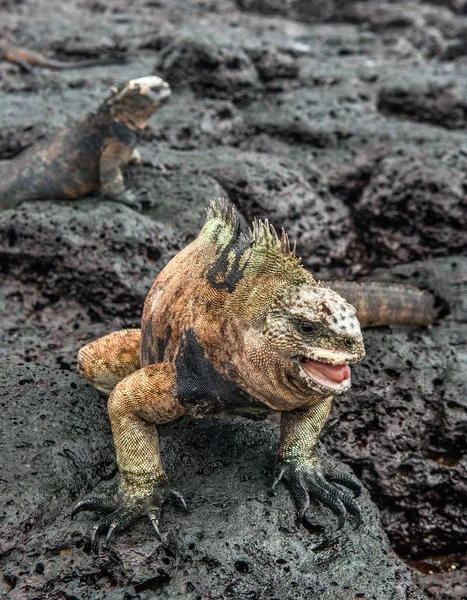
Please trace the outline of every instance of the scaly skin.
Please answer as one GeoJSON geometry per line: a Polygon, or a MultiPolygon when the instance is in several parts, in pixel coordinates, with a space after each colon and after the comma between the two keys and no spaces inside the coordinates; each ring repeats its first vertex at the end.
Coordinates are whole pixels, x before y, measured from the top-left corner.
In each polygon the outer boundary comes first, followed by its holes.
{"type": "Polygon", "coordinates": [[[88,114],[69,127],[62,130],[54,137],[31,147],[14,159],[0,163],[0,210],[13,208],[24,200],[43,199],[69,199],[81,197],[100,188],[105,197],[121,202],[131,204],[135,199],[133,194],[125,189],[121,168],[130,162],[133,156],[137,138],[136,133],[144,128],[149,118],[170,96],[170,86],[159,77],[151,76],[132,80],[114,89],[111,96],[94,112],[88,114]]]}
{"type": "Polygon", "coordinates": [[[108,335],[81,348],[78,358],[80,373],[99,389],[109,393],[109,410],[121,479],[118,493],[112,498],[89,497],[78,504],[73,511],[92,510],[110,513],[96,523],[91,542],[95,546],[99,532],[106,529],[108,543],[115,532],[128,526],[146,513],[159,535],[158,520],[162,503],[170,494],[180,500],[181,496],[169,489],[160,456],[155,424],[168,422],[182,415],[198,416],[236,410],[257,412],[260,408],[281,412],[281,440],[278,455],[279,480],[284,476],[296,498],[300,519],[304,518],[312,496],[334,511],[341,527],[349,514],[359,523],[360,509],[354,498],[361,486],[354,477],[334,469],[323,469],[314,449],[329,412],[333,396],[344,392],[350,385],[349,364],[361,360],[364,355],[362,335],[355,308],[334,291],[318,283],[301,265],[285,233],[279,238],[267,222],[255,222],[251,232],[242,234],[236,214],[223,199],[211,204],[207,221],[198,238],[171,260],[157,278],[146,299],[140,330],[126,330],[108,335]]]}

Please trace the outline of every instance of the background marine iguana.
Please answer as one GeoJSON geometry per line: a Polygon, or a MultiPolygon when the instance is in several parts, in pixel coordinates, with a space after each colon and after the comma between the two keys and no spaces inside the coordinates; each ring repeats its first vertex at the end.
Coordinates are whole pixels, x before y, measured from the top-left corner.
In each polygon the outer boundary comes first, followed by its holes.
{"type": "Polygon", "coordinates": [[[0,163],[0,209],[13,208],[24,200],[39,199],[67,199],[78,198],[100,188],[103,196],[129,204],[135,196],[125,188],[121,168],[132,159],[137,139],[136,133],[144,129],[150,116],[167,100],[171,93],[169,84],[157,76],[148,76],[128,81],[113,90],[112,95],[94,112],[89,113],[70,126],[63,129],[55,136],[29,148],[14,159],[0,163]]]}
{"type": "Polygon", "coordinates": [[[33,70],[33,66],[44,67],[54,69],[67,69],[109,65],[124,62],[124,59],[111,58],[95,59],[84,59],[76,61],[62,61],[46,57],[39,53],[11,45],[4,42],[0,42],[0,60],[4,60],[18,65],[24,70],[29,72],[33,70]]]}
{"type": "Polygon", "coordinates": [[[157,278],[146,299],[140,329],[120,330],[83,346],[78,355],[78,371],[98,389],[110,395],[108,406],[121,478],[118,492],[112,497],[90,496],[77,504],[72,515],[86,509],[106,513],[93,527],[91,546],[95,547],[99,533],[107,529],[107,544],[115,532],[131,525],[146,513],[159,537],[158,521],[162,502],[171,494],[185,504],[180,494],[168,488],[154,424],[166,423],[184,415],[195,417],[241,409],[280,411],[281,415],[281,439],[278,454],[279,474],[275,484],[285,477],[297,502],[299,518],[303,519],[313,496],[337,514],[339,528],[350,514],[358,526],[361,510],[355,499],[361,490],[357,479],[334,468],[323,468],[314,450],[330,410],[333,396],[344,393],[351,385],[350,364],[360,361],[365,353],[360,326],[386,322],[425,323],[431,321],[431,295],[402,286],[347,285],[358,301],[359,312],[335,291],[317,282],[302,266],[284,230],[280,238],[268,222],[255,222],[250,233],[241,232],[239,218],[224,199],[211,203],[206,223],[198,237],[170,261],[157,278]],[[391,313],[398,308],[395,296],[405,305],[403,319],[391,313]],[[373,302],[387,293],[388,303],[373,302]]]}

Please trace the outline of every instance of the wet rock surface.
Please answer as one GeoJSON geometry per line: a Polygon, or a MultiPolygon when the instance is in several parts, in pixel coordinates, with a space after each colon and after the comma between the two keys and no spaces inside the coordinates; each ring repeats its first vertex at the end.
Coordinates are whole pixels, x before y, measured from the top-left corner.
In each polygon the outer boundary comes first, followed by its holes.
{"type": "MultiPolygon", "coordinates": [[[[71,503],[90,490],[112,486],[115,464],[104,399],[74,374],[77,349],[88,341],[122,327],[137,327],[146,291],[168,260],[198,233],[208,198],[229,195],[246,221],[265,216],[296,238],[306,266],[321,278],[361,277],[417,284],[436,295],[437,321],[432,329],[380,329],[366,332],[367,358],[353,369],[353,390],[336,400],[324,440],[333,456],[353,467],[380,510],[382,525],[393,547],[408,563],[414,579],[430,599],[465,599],[467,521],[464,508],[467,494],[465,376],[466,369],[466,173],[467,24],[463,2],[283,2],[251,0],[194,3],[178,0],[149,3],[61,3],[30,0],[0,7],[0,33],[9,40],[59,59],[127,55],[125,64],[59,72],[43,69],[28,73],[0,61],[0,159],[7,159],[101,103],[111,85],[155,72],[166,77],[174,88],[171,100],[152,120],[139,142],[143,162],[125,169],[126,184],[138,195],[134,209],[94,197],[70,202],[30,202],[0,214],[0,359],[2,366],[2,508],[2,592],[15,599],[44,597],[297,598],[421,598],[404,565],[391,551],[374,507],[364,492],[364,524],[359,531],[348,526],[322,546],[323,530],[296,528],[292,503],[285,488],[275,498],[268,494],[278,427],[271,423],[236,421],[179,422],[161,428],[163,456],[173,481],[188,496],[190,515],[168,506],[163,517],[164,540],[159,545],[146,522],[120,537],[112,550],[90,555],[88,539],[92,518],[68,519],[71,503]]],[[[332,531],[334,519],[318,506],[311,514],[314,523],[332,531]]]]}

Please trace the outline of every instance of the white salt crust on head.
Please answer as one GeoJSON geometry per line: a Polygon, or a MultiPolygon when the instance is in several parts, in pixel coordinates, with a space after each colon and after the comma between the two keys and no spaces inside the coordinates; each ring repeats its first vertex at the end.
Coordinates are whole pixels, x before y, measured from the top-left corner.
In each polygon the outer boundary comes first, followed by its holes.
{"type": "Polygon", "coordinates": [[[345,335],[353,337],[357,337],[361,336],[361,331],[360,324],[356,315],[356,309],[343,298],[335,292],[329,288],[323,287],[308,286],[299,288],[296,295],[293,299],[293,313],[309,321],[318,320],[326,323],[327,327],[333,332],[338,335],[345,335]]]}
{"type": "Polygon", "coordinates": [[[161,78],[156,76],[146,76],[139,78],[135,79],[128,82],[127,89],[135,89],[137,86],[142,94],[147,94],[151,92],[154,88],[160,88],[170,90],[169,84],[161,78]]]}

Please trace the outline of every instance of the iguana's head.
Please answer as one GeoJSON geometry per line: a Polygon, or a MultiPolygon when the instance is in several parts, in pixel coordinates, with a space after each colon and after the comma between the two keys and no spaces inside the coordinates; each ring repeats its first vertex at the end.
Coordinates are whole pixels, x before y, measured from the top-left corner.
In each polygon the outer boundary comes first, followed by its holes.
{"type": "Polygon", "coordinates": [[[364,355],[364,348],[361,331],[355,308],[349,304],[340,296],[329,288],[321,286],[310,280],[279,291],[271,308],[265,313],[262,327],[257,329],[258,343],[257,350],[267,358],[271,378],[280,373],[277,384],[283,379],[302,393],[318,396],[342,393],[350,387],[351,373],[349,365],[362,359],[364,355]]]}
{"type": "MultiPolygon", "coordinates": [[[[205,230],[217,239],[219,260],[211,264],[208,278],[215,287],[226,290],[223,318],[229,321],[236,332],[230,360],[235,369],[237,383],[251,395],[277,410],[288,410],[314,403],[317,399],[342,393],[350,387],[350,364],[361,360],[365,353],[360,326],[355,308],[330,288],[320,285],[302,266],[285,233],[280,238],[267,222],[256,222],[249,236],[239,233],[235,215],[226,211],[225,205],[214,205],[210,222],[205,230]]],[[[228,345],[228,338],[220,342],[228,345]]]]}
{"type": "Polygon", "coordinates": [[[112,88],[113,94],[107,101],[113,116],[116,121],[123,122],[132,129],[141,129],[145,127],[148,119],[157,109],[165,103],[171,94],[171,89],[168,83],[159,77],[155,76],[147,76],[128,81],[118,87],[112,88]]]}

